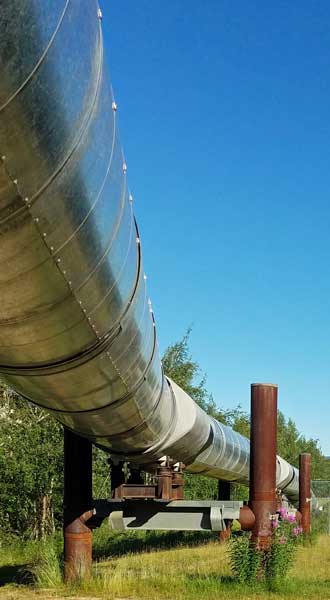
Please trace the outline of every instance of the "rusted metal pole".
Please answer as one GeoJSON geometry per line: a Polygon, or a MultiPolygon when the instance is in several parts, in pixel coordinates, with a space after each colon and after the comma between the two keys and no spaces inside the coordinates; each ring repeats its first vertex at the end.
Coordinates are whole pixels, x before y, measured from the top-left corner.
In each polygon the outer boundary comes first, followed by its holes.
{"type": "Polygon", "coordinates": [[[277,434],[277,386],[273,384],[252,384],[251,389],[251,439],[250,462],[250,496],[249,505],[255,516],[255,524],[252,530],[252,541],[259,549],[266,549],[270,546],[272,534],[270,515],[276,512],[276,456],[277,434]]]}
{"type": "Polygon", "coordinates": [[[64,578],[66,582],[74,582],[90,576],[92,561],[92,532],[87,523],[93,514],[92,505],[92,445],[90,441],[81,437],[64,428],[64,578]]]}
{"type": "Polygon", "coordinates": [[[301,514],[301,525],[304,534],[310,534],[311,530],[311,454],[307,453],[302,453],[299,457],[299,511],[301,514]]]}
{"type": "Polygon", "coordinates": [[[184,463],[180,462],[177,469],[172,469],[172,499],[179,500],[184,499],[184,487],[185,483],[184,476],[184,463]]]}
{"type": "Polygon", "coordinates": [[[172,499],[172,470],[171,466],[167,465],[160,465],[157,469],[157,496],[159,499],[168,500],[172,499]]]}
{"type": "MultiPolygon", "coordinates": [[[[231,500],[231,483],[228,481],[218,480],[218,500],[231,500]]],[[[226,518],[225,523],[227,528],[219,533],[219,539],[220,543],[224,543],[228,541],[231,536],[231,532],[232,520],[226,518]]]]}

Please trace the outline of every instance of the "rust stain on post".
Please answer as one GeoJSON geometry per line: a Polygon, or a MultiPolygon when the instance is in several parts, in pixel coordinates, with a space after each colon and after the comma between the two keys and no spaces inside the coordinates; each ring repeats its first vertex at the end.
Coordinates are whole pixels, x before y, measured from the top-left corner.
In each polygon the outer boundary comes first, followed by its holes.
{"type": "Polygon", "coordinates": [[[255,516],[255,523],[252,530],[252,541],[257,547],[267,549],[271,542],[272,533],[270,515],[276,511],[276,456],[277,434],[277,386],[273,384],[252,384],[251,389],[251,439],[250,462],[250,496],[249,505],[255,516]]]}
{"type": "Polygon", "coordinates": [[[311,531],[311,454],[307,453],[302,453],[299,457],[299,511],[301,514],[301,525],[304,534],[309,534],[311,531]]]}
{"type": "Polygon", "coordinates": [[[73,582],[87,578],[91,576],[92,556],[92,531],[85,523],[94,515],[92,510],[85,513],[65,527],[64,534],[65,559],[64,568],[64,576],[65,582],[73,582]]]}

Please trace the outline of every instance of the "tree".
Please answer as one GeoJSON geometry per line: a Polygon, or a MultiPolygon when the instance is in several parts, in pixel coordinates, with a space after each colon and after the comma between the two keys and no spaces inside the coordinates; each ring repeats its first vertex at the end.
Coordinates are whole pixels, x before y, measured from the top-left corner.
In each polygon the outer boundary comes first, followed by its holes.
{"type": "Polygon", "coordinates": [[[26,537],[41,538],[48,534],[53,532],[61,517],[62,491],[62,479],[60,475],[63,470],[63,444],[62,427],[48,413],[24,400],[3,384],[0,388],[1,403],[0,416],[0,469],[1,475],[0,498],[0,530],[26,537]]]}
{"type": "MultiPolygon", "coordinates": [[[[7,534],[13,534],[21,537],[41,539],[62,526],[63,484],[63,426],[46,411],[30,403],[2,384],[0,390],[0,471],[1,475],[0,498],[0,532],[7,534]]],[[[107,463],[108,455],[97,448],[93,448],[93,490],[96,497],[109,497],[109,467],[107,463]]]]}

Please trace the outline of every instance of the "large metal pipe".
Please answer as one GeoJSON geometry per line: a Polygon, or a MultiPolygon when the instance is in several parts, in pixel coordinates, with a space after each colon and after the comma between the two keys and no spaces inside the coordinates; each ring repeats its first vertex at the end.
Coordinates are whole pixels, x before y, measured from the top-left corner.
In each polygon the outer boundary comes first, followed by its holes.
{"type": "MultiPolygon", "coordinates": [[[[150,466],[165,454],[184,462],[188,471],[222,479],[249,482],[249,441],[205,414],[179,387],[164,376],[158,354],[153,313],[147,293],[142,261],[140,240],[132,209],[132,197],[127,184],[127,168],[118,137],[117,112],[104,59],[100,10],[96,0],[12,0],[2,5],[0,25],[0,295],[0,371],[3,378],[27,399],[46,408],[68,428],[102,447],[118,459],[126,459],[150,466]]],[[[278,458],[276,483],[292,497],[298,497],[297,471],[278,458]]]]}

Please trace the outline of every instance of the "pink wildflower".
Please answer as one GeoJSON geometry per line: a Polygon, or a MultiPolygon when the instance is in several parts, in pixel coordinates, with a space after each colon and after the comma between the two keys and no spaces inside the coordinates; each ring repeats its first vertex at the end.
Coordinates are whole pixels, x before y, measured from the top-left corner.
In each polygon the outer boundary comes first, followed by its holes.
{"type": "Polygon", "coordinates": [[[280,516],[282,520],[287,519],[288,515],[287,510],[283,507],[281,507],[278,512],[280,516]]]}
{"type": "Polygon", "coordinates": [[[279,522],[276,520],[272,520],[271,523],[271,525],[273,529],[277,529],[279,526],[279,522]]]}
{"type": "Polygon", "coordinates": [[[295,515],[293,514],[289,514],[288,516],[288,520],[290,523],[294,523],[296,520],[295,515]]]}
{"type": "Polygon", "coordinates": [[[280,540],[279,538],[279,543],[281,544],[285,544],[286,542],[286,538],[285,536],[281,536],[280,540]]]}

